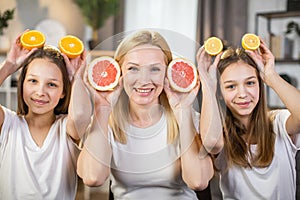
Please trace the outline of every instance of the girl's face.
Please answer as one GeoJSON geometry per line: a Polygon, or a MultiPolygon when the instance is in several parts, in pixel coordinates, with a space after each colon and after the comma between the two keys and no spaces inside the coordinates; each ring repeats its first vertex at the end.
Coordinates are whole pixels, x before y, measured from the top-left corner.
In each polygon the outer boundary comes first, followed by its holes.
{"type": "Polygon", "coordinates": [[[260,92],[258,77],[255,68],[249,65],[242,61],[238,61],[238,62],[231,64],[225,69],[221,75],[220,80],[220,85],[223,97],[227,106],[236,118],[240,120],[249,118],[252,112],[257,104],[259,100],[259,90],[260,92]]]}
{"type": "Polygon", "coordinates": [[[124,60],[122,67],[123,81],[124,89],[128,96],[129,96],[130,102],[139,105],[151,105],[158,104],[158,98],[162,91],[164,82],[166,68],[166,64],[164,58],[164,54],[160,48],[154,46],[148,45],[143,45],[135,48],[130,51],[125,55],[124,60]]]}
{"type": "Polygon", "coordinates": [[[53,63],[46,59],[34,59],[28,66],[26,74],[23,85],[23,96],[24,100],[28,107],[29,113],[44,114],[50,112],[54,113],[54,109],[57,105],[60,99],[64,97],[63,90],[63,83],[62,74],[59,68],[53,63]]]}

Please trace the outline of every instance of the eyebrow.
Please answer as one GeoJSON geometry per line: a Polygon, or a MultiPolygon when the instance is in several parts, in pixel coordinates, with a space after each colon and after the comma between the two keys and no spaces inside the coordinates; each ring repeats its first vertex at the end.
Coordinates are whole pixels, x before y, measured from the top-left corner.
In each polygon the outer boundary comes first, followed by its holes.
{"type": "Polygon", "coordinates": [[[129,65],[142,66],[148,66],[152,67],[159,66],[167,66],[160,63],[156,63],[145,65],[140,65],[136,63],[132,62],[129,62],[125,65],[129,65]]]}
{"type": "Polygon", "coordinates": [[[134,65],[139,66],[139,64],[133,62],[129,62],[125,64],[128,65],[134,65]]]}
{"type": "MultiPolygon", "coordinates": [[[[252,76],[248,77],[244,80],[249,80],[254,78],[257,79],[257,77],[255,76],[252,76]]],[[[229,80],[222,83],[228,83],[237,82],[233,80],[229,80]]]]}
{"type": "MultiPolygon", "coordinates": [[[[56,78],[50,78],[51,82],[52,81],[62,82],[58,79],[56,78]]],[[[35,78],[36,77],[38,77],[38,75],[30,74],[28,74],[29,78],[31,76],[35,78]]]]}

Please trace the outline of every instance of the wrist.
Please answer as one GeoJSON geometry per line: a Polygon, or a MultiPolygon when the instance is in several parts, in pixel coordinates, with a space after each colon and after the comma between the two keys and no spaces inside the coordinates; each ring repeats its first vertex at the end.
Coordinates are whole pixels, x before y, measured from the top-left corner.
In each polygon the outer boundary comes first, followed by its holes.
{"type": "Polygon", "coordinates": [[[269,87],[273,88],[273,85],[277,84],[279,80],[280,81],[282,79],[278,73],[274,72],[270,74],[269,73],[266,77],[265,75],[265,82],[269,87]]]}
{"type": "Polygon", "coordinates": [[[6,60],[4,60],[0,65],[1,76],[5,78],[6,78],[14,72],[11,72],[11,69],[13,69],[13,65],[15,65],[13,63],[9,62],[6,60]]]}
{"type": "Polygon", "coordinates": [[[176,119],[179,126],[179,127],[187,121],[191,120],[192,116],[192,108],[190,107],[182,107],[178,108],[174,110],[173,111],[176,119]]]}
{"type": "Polygon", "coordinates": [[[100,115],[105,118],[107,117],[107,119],[112,111],[112,107],[107,105],[99,105],[99,104],[97,105],[96,103],[95,107],[95,111],[96,115],[100,115]]]}

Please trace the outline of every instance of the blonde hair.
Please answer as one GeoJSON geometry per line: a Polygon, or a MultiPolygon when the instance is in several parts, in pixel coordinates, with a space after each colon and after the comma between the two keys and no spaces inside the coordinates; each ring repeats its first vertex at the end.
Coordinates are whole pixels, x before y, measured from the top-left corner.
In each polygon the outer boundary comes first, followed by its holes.
{"type": "MultiPolygon", "coordinates": [[[[224,126],[224,141],[225,145],[224,147],[229,167],[233,164],[244,167],[266,167],[272,162],[274,155],[275,134],[273,133],[272,120],[268,113],[266,98],[263,80],[260,78],[256,63],[253,60],[244,50],[239,48],[237,49],[230,48],[224,52],[218,65],[220,76],[228,66],[239,61],[241,61],[255,68],[259,83],[259,87],[260,91],[259,96],[259,100],[251,115],[249,128],[244,127],[233,115],[229,108],[225,105],[220,107],[227,109],[222,111],[223,117],[225,119],[224,126]],[[255,155],[251,155],[250,142],[241,137],[245,134],[248,134],[248,139],[255,138],[257,145],[257,151],[255,155]]],[[[220,97],[222,92],[218,91],[220,97]]]]}
{"type": "MultiPolygon", "coordinates": [[[[124,57],[129,51],[138,46],[149,44],[160,48],[163,52],[165,56],[165,62],[168,66],[172,59],[172,54],[170,49],[166,41],[159,33],[154,31],[143,30],[135,33],[125,38],[120,44],[117,49],[115,53],[114,58],[121,66],[124,60],[124,57]]],[[[128,124],[129,114],[129,100],[128,96],[124,90],[123,90],[110,116],[109,123],[112,130],[115,138],[118,142],[123,143],[127,142],[125,131],[128,124]]],[[[174,115],[172,110],[170,106],[166,95],[163,90],[159,97],[159,103],[163,106],[166,116],[167,122],[168,138],[168,142],[171,143],[176,139],[179,133],[178,126],[174,115]]]]}

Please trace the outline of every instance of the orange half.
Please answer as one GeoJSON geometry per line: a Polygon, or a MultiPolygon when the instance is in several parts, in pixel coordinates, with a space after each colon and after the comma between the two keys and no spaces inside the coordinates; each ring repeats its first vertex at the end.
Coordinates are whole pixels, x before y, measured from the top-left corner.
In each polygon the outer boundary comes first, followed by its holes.
{"type": "Polygon", "coordinates": [[[31,30],[22,34],[20,41],[23,47],[29,50],[33,49],[34,48],[40,48],[44,46],[45,42],[45,37],[43,33],[39,31],[35,30],[31,30]]]}
{"type": "Polygon", "coordinates": [[[78,38],[74,36],[70,35],[64,36],[66,37],[61,38],[58,45],[61,52],[65,54],[70,58],[74,58],[80,55],[81,55],[84,50],[84,46],[82,41],[78,38]]]}

